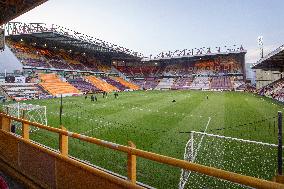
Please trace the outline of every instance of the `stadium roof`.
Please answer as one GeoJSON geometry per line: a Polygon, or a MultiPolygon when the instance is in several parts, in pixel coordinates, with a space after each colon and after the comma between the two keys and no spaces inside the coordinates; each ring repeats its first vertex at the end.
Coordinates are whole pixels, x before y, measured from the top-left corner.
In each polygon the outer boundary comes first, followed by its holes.
{"type": "Polygon", "coordinates": [[[206,59],[210,59],[214,57],[218,56],[234,55],[242,55],[246,54],[247,51],[246,50],[242,50],[240,51],[223,52],[213,53],[197,54],[182,56],[175,56],[159,58],[149,59],[145,59],[142,61],[149,62],[161,62],[174,61],[185,60],[185,59],[193,61],[201,59],[205,60],[206,59]]]}
{"type": "Polygon", "coordinates": [[[242,44],[239,48],[235,45],[231,46],[233,47],[226,46],[222,47],[217,47],[213,48],[207,47],[188,49],[179,50],[164,52],[162,52],[157,55],[153,57],[152,56],[143,58],[142,61],[148,62],[158,61],[156,62],[171,60],[188,59],[209,58],[215,56],[221,55],[238,54],[246,54],[247,51],[242,47],[242,44]]]}
{"type": "Polygon", "coordinates": [[[272,70],[278,70],[283,71],[284,69],[284,45],[282,45],[275,50],[270,53],[266,56],[258,61],[254,66],[253,69],[257,69],[272,70]]]}
{"type": "Polygon", "coordinates": [[[0,0],[0,25],[4,24],[11,20],[12,20],[17,17],[26,12],[47,1],[48,0],[0,0]]]}
{"type": "Polygon", "coordinates": [[[17,22],[9,22],[6,26],[5,30],[10,39],[22,40],[29,43],[40,44],[50,48],[58,48],[68,50],[75,52],[90,54],[100,56],[106,56],[112,59],[141,59],[143,55],[123,47],[118,46],[96,38],[74,31],[60,26],[54,25],[50,27],[46,27],[46,24],[40,23],[29,23],[29,24],[17,22]]]}

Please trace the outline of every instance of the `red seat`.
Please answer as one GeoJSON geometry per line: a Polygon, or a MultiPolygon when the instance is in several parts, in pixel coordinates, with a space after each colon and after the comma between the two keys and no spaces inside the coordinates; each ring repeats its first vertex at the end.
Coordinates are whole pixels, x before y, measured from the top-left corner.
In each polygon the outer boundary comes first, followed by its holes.
{"type": "Polygon", "coordinates": [[[4,179],[4,177],[3,179],[0,175],[0,189],[9,189],[8,185],[4,179]]]}

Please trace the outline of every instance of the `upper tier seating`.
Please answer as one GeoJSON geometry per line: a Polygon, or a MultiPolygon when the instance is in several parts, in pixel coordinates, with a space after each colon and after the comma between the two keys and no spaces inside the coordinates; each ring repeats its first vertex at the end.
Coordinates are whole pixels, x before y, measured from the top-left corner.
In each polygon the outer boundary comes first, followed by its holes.
{"type": "Polygon", "coordinates": [[[99,89],[103,91],[108,92],[119,91],[119,89],[114,86],[113,86],[110,84],[94,76],[87,76],[85,77],[87,81],[88,81],[98,88],[99,89]]]}
{"type": "Polygon", "coordinates": [[[53,68],[62,69],[64,69],[73,70],[73,69],[66,61],[61,59],[53,58],[54,59],[50,59],[48,62],[53,68]]]}
{"type": "Polygon", "coordinates": [[[199,76],[205,76],[209,77],[229,75],[242,75],[243,73],[241,61],[238,56],[231,55],[229,56],[217,56],[210,59],[203,59],[203,58],[192,60],[181,60],[174,63],[166,62],[158,63],[161,65],[153,65],[153,63],[134,64],[134,65],[130,64],[125,66],[120,66],[115,67],[122,73],[129,77],[140,78],[154,77],[167,76],[188,77],[199,76]]]}
{"type": "Polygon", "coordinates": [[[188,66],[184,64],[171,64],[167,66],[166,66],[164,70],[162,75],[165,76],[185,76],[189,74],[191,74],[193,73],[188,71],[188,66]]]}
{"type": "Polygon", "coordinates": [[[66,96],[68,96],[82,94],[79,90],[70,84],[66,82],[61,81],[56,74],[52,73],[53,74],[39,74],[39,77],[41,81],[42,82],[38,84],[41,86],[52,95],[57,97],[61,95],[66,96]]]}
{"type": "Polygon", "coordinates": [[[112,79],[114,79],[130,89],[134,90],[138,90],[141,88],[139,86],[129,82],[119,77],[115,77],[112,79]]]}
{"type": "Polygon", "coordinates": [[[69,51],[65,51],[61,49],[56,49],[45,47],[39,47],[34,45],[26,44],[20,42],[16,42],[11,40],[7,40],[8,45],[16,56],[25,66],[37,67],[52,68],[70,70],[94,71],[98,72],[110,70],[110,66],[102,65],[100,60],[98,60],[94,57],[89,57],[84,54],[72,53],[69,51]]]}
{"type": "Polygon", "coordinates": [[[135,77],[151,77],[157,75],[159,68],[158,66],[126,66],[128,67],[120,66],[115,67],[121,72],[128,76],[135,77]]]}
{"type": "Polygon", "coordinates": [[[22,63],[22,64],[26,66],[37,67],[41,67],[48,68],[52,67],[52,66],[48,64],[47,59],[43,56],[40,54],[42,53],[32,46],[26,47],[28,46],[22,45],[23,44],[13,42],[13,41],[8,40],[6,41],[7,45],[11,48],[11,50],[22,63]]]}

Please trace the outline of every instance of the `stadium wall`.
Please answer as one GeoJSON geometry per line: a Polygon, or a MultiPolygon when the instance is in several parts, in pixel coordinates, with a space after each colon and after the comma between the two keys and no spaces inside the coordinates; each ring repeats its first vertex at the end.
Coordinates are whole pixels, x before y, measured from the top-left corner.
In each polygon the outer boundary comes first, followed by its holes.
{"type": "Polygon", "coordinates": [[[256,71],[256,88],[259,89],[260,89],[268,85],[277,80],[281,79],[281,72],[277,71],[265,70],[259,69],[254,70],[256,71]]]}

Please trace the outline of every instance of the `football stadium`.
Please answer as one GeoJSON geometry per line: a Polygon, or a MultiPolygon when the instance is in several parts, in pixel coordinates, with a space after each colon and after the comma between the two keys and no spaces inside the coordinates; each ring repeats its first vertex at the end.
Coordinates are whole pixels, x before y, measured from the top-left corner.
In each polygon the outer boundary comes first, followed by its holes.
{"type": "Polygon", "coordinates": [[[19,1],[7,1],[0,2],[1,17],[0,76],[0,188],[146,188],[284,188],[282,131],[284,104],[284,45],[264,54],[249,68],[246,62],[247,51],[245,46],[239,45],[194,48],[166,51],[154,55],[146,56],[141,53],[56,24],[14,22],[13,19],[45,2],[41,0],[19,1]]]}

